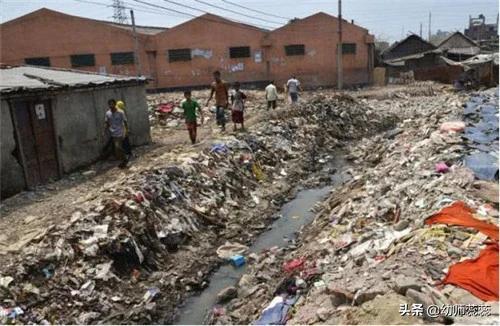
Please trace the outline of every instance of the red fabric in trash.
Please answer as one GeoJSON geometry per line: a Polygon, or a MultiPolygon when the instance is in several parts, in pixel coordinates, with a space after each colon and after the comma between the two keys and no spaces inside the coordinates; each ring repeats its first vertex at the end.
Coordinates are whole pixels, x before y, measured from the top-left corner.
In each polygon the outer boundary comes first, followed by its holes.
{"type": "Polygon", "coordinates": [[[296,270],[301,270],[304,266],[305,260],[302,258],[298,258],[300,259],[293,259],[283,264],[283,270],[288,273],[292,272],[296,270]]]}
{"type": "Polygon", "coordinates": [[[484,301],[499,301],[499,261],[499,248],[497,243],[494,244],[489,244],[486,248],[482,250],[477,258],[463,261],[449,267],[448,273],[442,282],[444,284],[453,284],[467,290],[474,295],[484,301]]]}
{"type": "Polygon", "coordinates": [[[450,266],[448,273],[441,284],[452,284],[467,290],[477,297],[485,301],[499,301],[499,265],[498,226],[475,219],[472,214],[473,210],[461,201],[458,201],[443,209],[426,220],[426,224],[444,223],[445,224],[471,227],[485,234],[489,237],[497,242],[489,245],[479,253],[477,258],[463,261],[450,266]]]}
{"type": "Polygon", "coordinates": [[[164,104],[160,104],[157,110],[158,111],[164,113],[168,113],[172,112],[175,106],[175,104],[171,102],[164,104]]]}
{"type": "Polygon", "coordinates": [[[444,208],[439,212],[430,216],[424,223],[427,224],[443,223],[444,224],[471,227],[483,233],[492,239],[498,241],[499,239],[499,230],[498,226],[475,219],[472,214],[473,210],[460,200],[445,208],[444,208]]]}

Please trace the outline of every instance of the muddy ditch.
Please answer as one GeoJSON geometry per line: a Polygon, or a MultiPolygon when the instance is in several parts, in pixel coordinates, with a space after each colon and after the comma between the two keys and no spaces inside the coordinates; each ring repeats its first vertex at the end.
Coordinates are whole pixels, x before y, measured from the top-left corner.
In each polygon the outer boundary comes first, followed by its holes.
{"type": "Polygon", "coordinates": [[[31,240],[20,252],[2,255],[4,264],[0,267],[1,291],[2,322],[86,324],[93,323],[175,323],[177,307],[184,299],[201,292],[215,282],[207,282],[224,261],[217,256],[216,249],[227,241],[250,246],[256,242],[256,250],[272,244],[276,236],[290,235],[303,222],[291,223],[278,219],[269,231],[267,241],[265,232],[276,219],[277,212],[298,193],[299,203],[303,193],[296,186],[301,185],[302,189],[323,187],[332,183],[331,177],[339,167],[328,165],[343,147],[358,138],[392,128],[399,117],[389,110],[381,112],[348,96],[316,96],[302,107],[274,113],[247,133],[222,137],[203,150],[168,153],[158,159],[158,167],[111,181],[95,191],[98,195],[90,209],[78,209],[62,223],[46,229],[43,234],[31,240]],[[262,233],[261,241],[253,242],[262,233]]]}
{"type": "MultiPolygon", "coordinates": [[[[461,304],[485,303],[466,291],[451,285],[436,287],[454,262],[476,257],[485,238],[475,230],[439,225],[428,227],[424,223],[429,216],[456,201],[466,202],[483,219],[493,224],[498,224],[498,185],[494,199],[487,191],[482,193],[473,187],[481,176],[464,166],[464,156],[470,151],[461,132],[448,132],[445,127],[464,118],[465,94],[439,93],[432,97],[389,102],[388,105],[401,105],[402,111],[396,110],[401,118],[395,129],[351,142],[346,149],[345,159],[350,160],[352,178],[343,185],[334,189],[329,197],[319,205],[313,221],[305,226],[292,246],[261,252],[234,285],[234,296],[211,309],[205,323],[210,324],[345,324],[398,324],[451,323],[452,319],[439,316],[432,318],[425,315],[405,316],[400,313],[400,305],[461,304]],[[442,173],[436,166],[446,164],[448,170],[442,173]]],[[[474,112],[491,112],[491,102],[481,100],[482,106],[473,105],[474,112]]],[[[466,116],[470,114],[470,104],[465,111],[466,116]]],[[[493,105],[498,113],[498,101],[493,105]]],[[[497,128],[488,124],[488,130],[497,128]]]]}
{"type": "MultiPolygon", "coordinates": [[[[329,181],[321,182],[322,186],[317,188],[303,189],[295,188],[293,198],[282,206],[277,214],[275,214],[276,218],[267,229],[253,240],[251,245],[245,253],[244,257],[251,260],[253,255],[269,250],[275,250],[284,246],[289,247],[294,245],[297,235],[303,227],[310,223],[315,213],[315,206],[328,195],[333,187],[341,184],[350,178],[346,163],[342,158],[342,152],[336,152],[332,160],[326,164],[321,173],[315,173],[313,179],[329,177],[329,181]]],[[[181,306],[174,323],[189,325],[207,323],[213,308],[220,301],[219,294],[225,288],[234,286],[242,275],[247,272],[247,265],[236,267],[228,263],[220,266],[215,272],[210,275],[208,280],[209,284],[207,288],[191,297],[181,306]]]]}

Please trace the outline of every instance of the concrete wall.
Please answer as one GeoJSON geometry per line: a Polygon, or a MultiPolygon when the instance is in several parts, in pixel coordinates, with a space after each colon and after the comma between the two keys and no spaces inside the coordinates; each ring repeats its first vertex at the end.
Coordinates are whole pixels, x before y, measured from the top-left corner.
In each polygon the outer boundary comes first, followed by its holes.
{"type": "Polygon", "coordinates": [[[16,148],[16,142],[14,132],[14,128],[10,112],[10,107],[6,101],[2,100],[0,103],[1,119],[1,126],[0,131],[1,135],[0,148],[0,173],[1,197],[3,198],[19,192],[25,188],[25,183],[23,170],[21,165],[17,158],[14,155],[16,148]]]}
{"type": "Polygon", "coordinates": [[[56,134],[58,140],[60,163],[65,173],[93,162],[98,158],[107,139],[104,138],[104,117],[108,107],[107,103],[109,99],[123,100],[126,104],[126,112],[130,128],[130,140],[133,145],[142,145],[150,142],[149,121],[144,85],[104,89],[98,89],[91,91],[69,92],[57,95],[55,99],[54,111],[56,134]]]}
{"type": "MultiPolygon", "coordinates": [[[[130,138],[132,145],[142,145],[151,142],[149,123],[149,119],[145,94],[145,85],[133,85],[123,87],[77,90],[71,90],[61,93],[57,93],[52,96],[48,93],[43,94],[43,98],[52,99],[55,135],[57,140],[59,165],[63,173],[68,173],[74,170],[85,166],[97,160],[106,141],[104,137],[104,117],[108,107],[107,103],[110,98],[125,101],[127,117],[129,122],[130,138]]],[[[1,155],[1,183],[2,197],[9,196],[23,190],[26,186],[21,165],[12,154],[16,148],[16,144],[10,111],[7,101],[1,100],[1,139],[0,143],[1,155]]],[[[30,99],[36,98],[31,95],[30,99]]]]}
{"type": "MultiPolygon", "coordinates": [[[[95,54],[95,66],[89,67],[80,67],[74,69],[98,72],[104,69],[109,74],[136,75],[135,64],[119,65],[112,65],[110,53],[117,52],[130,52],[134,50],[134,42],[132,33],[128,30],[116,27],[100,22],[64,14],[46,9],[41,9],[27,15],[0,25],[0,43],[4,46],[0,46],[0,62],[7,64],[24,64],[24,59],[32,57],[49,57],[52,67],[71,68],[70,56],[77,54],[95,54]]],[[[139,52],[144,74],[150,75],[146,50],[149,46],[150,37],[146,35],[139,35],[139,52]]]]}

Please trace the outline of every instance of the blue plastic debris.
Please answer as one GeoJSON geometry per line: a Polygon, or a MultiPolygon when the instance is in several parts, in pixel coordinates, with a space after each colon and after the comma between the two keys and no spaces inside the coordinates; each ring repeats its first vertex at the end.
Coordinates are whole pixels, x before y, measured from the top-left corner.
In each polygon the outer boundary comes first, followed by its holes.
{"type": "Polygon", "coordinates": [[[245,257],[240,255],[235,255],[230,258],[231,262],[235,267],[239,267],[245,264],[245,257]]]}
{"type": "Polygon", "coordinates": [[[220,154],[224,154],[228,152],[229,150],[229,149],[226,144],[220,143],[212,145],[210,152],[220,154]]]}
{"type": "Polygon", "coordinates": [[[42,269],[42,271],[46,279],[49,279],[54,275],[55,267],[51,264],[42,269]]]}

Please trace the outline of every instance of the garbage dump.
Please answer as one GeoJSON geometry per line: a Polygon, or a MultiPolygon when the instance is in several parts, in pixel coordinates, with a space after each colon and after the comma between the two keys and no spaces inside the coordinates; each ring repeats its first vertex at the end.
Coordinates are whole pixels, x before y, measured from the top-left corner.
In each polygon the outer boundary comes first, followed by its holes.
{"type": "MultiPolygon", "coordinates": [[[[471,143],[465,141],[464,127],[449,130],[464,118],[464,103],[470,99],[460,94],[437,92],[435,96],[410,98],[404,101],[385,100],[377,102],[379,109],[389,106],[401,119],[392,130],[362,139],[346,147],[352,166],[352,179],[334,191],[322,205],[314,221],[300,234],[298,246],[261,252],[237,286],[238,296],[222,307],[225,313],[212,314],[211,324],[353,324],[494,323],[498,320],[498,186],[495,181],[476,180],[482,175],[464,165],[463,160],[469,153],[471,143]],[[427,219],[458,203],[466,204],[470,218],[467,223],[444,221],[427,225],[427,219]],[[466,305],[476,313],[464,313],[466,305]],[[450,224],[469,226],[464,229],[450,224]]],[[[498,101],[491,103],[491,92],[478,94],[487,106],[481,110],[498,115],[498,101]]],[[[498,137],[484,144],[498,147],[498,137]]],[[[453,221],[461,219],[451,210],[453,221]]],[[[465,106],[465,117],[470,116],[465,106]]]]}
{"type": "MultiPolygon", "coordinates": [[[[0,318],[1,323],[63,323],[67,324],[114,323],[171,323],[177,305],[187,296],[206,287],[207,274],[222,261],[215,250],[227,241],[246,245],[271,222],[272,216],[288,196],[292,188],[319,165],[325,164],[329,152],[356,139],[392,128],[401,117],[390,110],[378,110],[365,100],[360,101],[348,96],[319,95],[303,106],[269,114],[269,118],[255,125],[252,131],[232,136],[221,136],[203,149],[181,152],[168,152],[155,159],[156,166],[109,181],[91,196],[88,202],[61,223],[52,224],[17,248],[2,252],[0,318]]],[[[366,153],[374,153],[371,147],[366,153]]]]}

